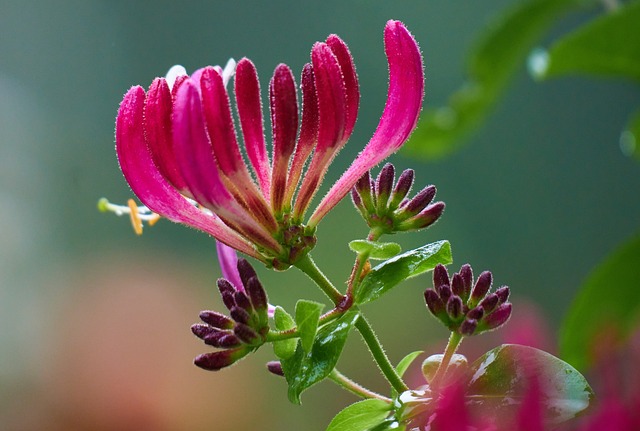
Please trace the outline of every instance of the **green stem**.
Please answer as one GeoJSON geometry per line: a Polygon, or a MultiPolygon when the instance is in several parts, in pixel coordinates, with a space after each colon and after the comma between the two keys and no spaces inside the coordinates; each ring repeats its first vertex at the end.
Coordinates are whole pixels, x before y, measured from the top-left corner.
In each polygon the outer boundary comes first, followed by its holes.
{"type": "Polygon", "coordinates": [[[430,388],[437,388],[437,387],[446,374],[446,371],[453,355],[456,351],[458,347],[463,339],[463,336],[457,332],[452,332],[445,350],[442,362],[440,364],[430,384],[430,388]]]}
{"type": "MultiPolygon", "coordinates": [[[[279,341],[299,337],[297,326],[287,330],[279,331],[275,331],[271,330],[267,333],[266,337],[266,341],[269,342],[279,341]]],[[[345,310],[335,308],[319,317],[319,327],[334,320],[344,314],[345,310]]]]}
{"type": "Polygon", "coordinates": [[[386,355],[378,339],[372,329],[368,321],[361,314],[356,322],[355,327],[359,330],[373,357],[379,368],[396,392],[400,394],[408,390],[408,388],[396,371],[394,367],[386,355]]]}
{"type": "Polygon", "coordinates": [[[336,305],[340,304],[343,299],[343,295],[339,292],[317,266],[309,254],[308,254],[298,260],[294,265],[312,279],[321,289],[334,303],[336,305]]]}
{"type": "Polygon", "coordinates": [[[345,389],[350,392],[362,398],[369,399],[373,398],[381,400],[391,404],[392,400],[382,395],[368,389],[355,382],[347,377],[341,373],[335,368],[328,377],[337,384],[345,389]]]}

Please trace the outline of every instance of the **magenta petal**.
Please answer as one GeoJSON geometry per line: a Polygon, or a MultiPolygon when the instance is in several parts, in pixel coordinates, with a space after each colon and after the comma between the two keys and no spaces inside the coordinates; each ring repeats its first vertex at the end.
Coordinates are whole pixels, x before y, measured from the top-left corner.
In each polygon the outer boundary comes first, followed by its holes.
{"type": "Polygon", "coordinates": [[[227,93],[221,75],[212,67],[208,67],[203,70],[201,81],[202,106],[207,129],[217,164],[226,179],[225,184],[237,201],[242,203],[246,206],[253,218],[271,232],[275,232],[277,228],[276,222],[264,198],[259,192],[248,171],[241,154],[237,142],[227,93]]]}
{"type": "Polygon", "coordinates": [[[340,66],[343,76],[346,93],[346,109],[345,128],[342,140],[347,141],[352,132],[356,122],[359,105],[360,96],[357,76],[352,56],[348,49],[347,45],[336,35],[331,35],[327,38],[326,42],[336,57],[340,66]]]}
{"type": "Polygon", "coordinates": [[[273,165],[271,189],[271,195],[272,209],[279,214],[282,210],[285,193],[289,160],[295,147],[298,124],[298,107],[295,80],[289,67],[281,63],[275,70],[271,80],[269,90],[272,128],[273,132],[273,165]]]}
{"type": "Polygon", "coordinates": [[[171,124],[172,96],[166,81],[164,78],[157,78],[152,83],[146,96],[143,118],[144,122],[144,128],[151,153],[154,161],[165,178],[177,189],[182,192],[186,192],[186,186],[184,181],[175,162],[173,151],[171,124]]]}
{"type": "Polygon", "coordinates": [[[332,187],[310,218],[309,225],[314,226],[344,197],[363,174],[400,148],[415,128],[422,105],[424,94],[424,78],[422,58],[417,43],[403,24],[398,21],[389,21],[384,29],[385,49],[389,65],[390,80],[386,105],[380,121],[375,133],[363,151],[359,154],[350,167],[332,187]]]}
{"type": "Polygon", "coordinates": [[[216,248],[219,262],[223,278],[227,280],[238,290],[244,292],[244,287],[239,274],[237,266],[238,258],[236,251],[232,248],[220,242],[216,242],[216,248]]]}
{"type": "Polygon", "coordinates": [[[190,203],[172,187],[162,175],[153,161],[144,138],[143,119],[145,92],[140,86],[130,88],[120,106],[116,122],[116,149],[120,166],[127,181],[138,198],[151,210],[172,221],[188,225],[206,232],[228,245],[242,252],[258,259],[263,260],[260,254],[256,252],[252,246],[232,231],[215,216],[205,214],[190,203]]]}
{"type": "Polygon", "coordinates": [[[256,68],[248,58],[244,58],[237,63],[235,78],[235,97],[247,155],[255,173],[264,196],[268,201],[270,190],[270,174],[271,170],[267,154],[264,136],[263,122],[259,83],[256,68]]]}

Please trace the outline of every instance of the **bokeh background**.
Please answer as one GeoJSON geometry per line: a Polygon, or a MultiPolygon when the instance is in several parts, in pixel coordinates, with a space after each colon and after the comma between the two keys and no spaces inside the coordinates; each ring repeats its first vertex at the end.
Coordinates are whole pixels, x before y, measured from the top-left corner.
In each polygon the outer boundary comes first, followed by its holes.
{"type": "MultiPolygon", "coordinates": [[[[373,133],[386,99],[387,71],[382,42],[382,26],[390,18],[403,20],[422,46],[426,64],[428,107],[440,106],[464,80],[464,58],[479,33],[501,9],[516,1],[421,1],[385,2],[355,1],[154,1],[86,0],[68,1],[2,0],[0,12],[0,430],[175,430],[288,429],[323,430],[334,413],[355,398],[326,381],[304,394],[302,407],[288,404],[284,381],[267,373],[262,365],[273,357],[269,347],[225,372],[207,373],[191,365],[192,357],[206,350],[188,331],[201,309],[221,307],[214,288],[219,273],[213,240],[201,233],[162,220],[140,238],[133,235],[127,219],[99,213],[95,204],[102,195],[117,203],[132,197],[117,165],[114,149],[114,117],[123,94],[133,84],[147,85],[177,62],[192,70],[206,64],[224,64],[228,58],[251,57],[260,72],[263,90],[275,66],[283,61],[299,72],[314,42],[336,32],[349,44],[359,74],[362,98],[356,132],[331,169],[324,188],[335,180],[373,133]]],[[[523,65],[503,100],[463,149],[442,160],[425,162],[400,153],[392,158],[397,168],[414,167],[419,185],[435,184],[448,209],[440,222],[426,232],[394,237],[407,249],[438,239],[451,240],[456,267],[469,261],[477,271],[492,269],[497,284],[510,284],[517,317],[511,325],[527,331],[536,320],[553,333],[581,282],[597,262],[638,228],[640,167],[619,150],[619,134],[640,97],[639,88],[623,81],[565,78],[540,84],[531,81],[523,65]]],[[[443,349],[446,334],[427,313],[421,298],[428,276],[407,283],[365,309],[394,362],[412,350],[443,349]]],[[[347,279],[353,258],[345,242],[366,235],[366,228],[347,199],[321,223],[315,259],[336,282],[347,279]]],[[[309,280],[294,271],[274,273],[258,268],[273,302],[292,308],[298,298],[323,300],[309,280]]],[[[386,388],[355,333],[339,368],[377,390],[386,388]]],[[[549,36],[559,36],[590,17],[581,13],[556,25],[549,36]]],[[[507,335],[494,334],[497,343],[507,335]]]]}

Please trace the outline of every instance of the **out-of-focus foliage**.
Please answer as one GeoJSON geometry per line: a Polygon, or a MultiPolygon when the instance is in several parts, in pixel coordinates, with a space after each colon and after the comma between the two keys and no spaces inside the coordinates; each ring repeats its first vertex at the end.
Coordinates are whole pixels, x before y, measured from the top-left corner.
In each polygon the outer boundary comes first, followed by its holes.
{"type": "Polygon", "coordinates": [[[638,148],[640,141],[640,109],[632,114],[628,123],[625,131],[622,132],[620,140],[620,146],[623,153],[629,156],[633,156],[637,159],[640,159],[640,148],[638,148]]]}
{"type": "Polygon", "coordinates": [[[640,311],[640,235],[635,238],[622,246],[597,267],[583,285],[562,326],[560,336],[560,356],[580,370],[584,370],[592,364],[595,344],[611,330],[624,337],[637,327],[640,311]]]}
{"type": "Polygon", "coordinates": [[[532,48],[555,21],[569,11],[583,5],[586,1],[576,0],[535,0],[522,3],[500,16],[480,37],[479,42],[469,55],[467,71],[469,80],[451,96],[447,105],[440,108],[427,110],[423,113],[417,129],[405,147],[408,152],[417,157],[429,159],[436,159],[447,155],[459,148],[467,135],[479,126],[502,95],[515,72],[520,68],[532,48]]]}

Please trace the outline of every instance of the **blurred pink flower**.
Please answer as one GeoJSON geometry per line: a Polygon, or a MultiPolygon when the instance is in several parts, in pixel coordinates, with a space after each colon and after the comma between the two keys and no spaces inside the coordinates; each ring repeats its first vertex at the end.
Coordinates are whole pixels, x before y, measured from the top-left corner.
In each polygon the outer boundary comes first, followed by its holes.
{"type": "Polygon", "coordinates": [[[299,128],[296,84],[290,68],[283,64],[277,66],[268,88],[273,140],[271,160],[266,151],[258,77],[253,63],[245,58],[238,63],[235,72],[235,96],[244,144],[249,163],[245,163],[236,137],[226,85],[233,71],[210,66],[195,71],[190,77],[174,70],[171,77],[155,79],[146,93],[141,86],[131,87],[122,101],[116,121],[116,148],[121,168],[131,188],[145,206],[145,210],[204,231],[233,248],[274,266],[286,268],[314,246],[316,225],[348,192],[364,173],[400,148],[414,129],[421,109],[424,92],[424,80],[422,58],[414,38],[400,21],[388,21],[384,33],[385,48],[389,64],[389,85],[387,102],[379,124],[369,143],[322,200],[305,224],[304,216],[332,160],[346,143],[354,128],[360,97],[356,72],[351,55],[345,43],[335,34],[313,45],[310,62],[302,69],[302,120],[299,128]]]}

